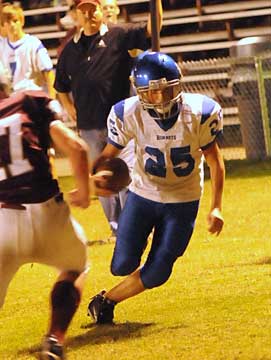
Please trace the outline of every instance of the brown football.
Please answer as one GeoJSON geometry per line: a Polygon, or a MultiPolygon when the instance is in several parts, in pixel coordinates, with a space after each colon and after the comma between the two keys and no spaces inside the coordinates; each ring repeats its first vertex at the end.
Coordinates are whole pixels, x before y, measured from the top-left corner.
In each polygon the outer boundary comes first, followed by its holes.
{"type": "Polygon", "coordinates": [[[94,174],[102,177],[103,181],[95,180],[96,187],[109,190],[115,193],[117,193],[129,185],[130,181],[131,181],[128,167],[126,163],[122,159],[118,158],[111,158],[113,159],[108,159],[98,165],[95,169],[94,174]]]}

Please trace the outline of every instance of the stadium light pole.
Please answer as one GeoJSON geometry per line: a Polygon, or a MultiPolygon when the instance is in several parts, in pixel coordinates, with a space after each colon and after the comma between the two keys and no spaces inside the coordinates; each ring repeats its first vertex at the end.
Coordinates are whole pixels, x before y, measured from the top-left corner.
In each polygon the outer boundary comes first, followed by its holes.
{"type": "Polygon", "coordinates": [[[160,51],[160,28],[158,28],[158,12],[157,1],[155,0],[150,0],[150,7],[151,21],[152,41],[152,50],[155,51],[160,51]]]}

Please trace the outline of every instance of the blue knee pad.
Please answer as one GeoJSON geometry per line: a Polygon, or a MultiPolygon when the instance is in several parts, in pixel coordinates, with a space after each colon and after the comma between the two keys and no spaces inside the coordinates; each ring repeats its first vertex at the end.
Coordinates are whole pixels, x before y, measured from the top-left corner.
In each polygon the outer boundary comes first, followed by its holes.
{"type": "Polygon", "coordinates": [[[173,265],[177,258],[175,255],[168,253],[164,253],[151,261],[147,261],[141,270],[141,279],[144,285],[144,287],[149,289],[160,286],[166,282],[169,278],[172,272],[173,265]]]}
{"type": "Polygon", "coordinates": [[[123,276],[131,274],[131,273],[137,269],[140,264],[140,260],[138,257],[134,256],[129,256],[121,257],[117,255],[114,254],[111,264],[111,273],[116,276],[123,276]]]}

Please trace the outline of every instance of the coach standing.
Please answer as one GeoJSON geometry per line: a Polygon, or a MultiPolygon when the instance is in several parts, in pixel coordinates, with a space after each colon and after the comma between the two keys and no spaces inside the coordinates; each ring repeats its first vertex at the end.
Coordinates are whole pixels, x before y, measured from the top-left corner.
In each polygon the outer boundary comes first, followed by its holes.
{"type": "MultiPolygon", "coordinates": [[[[144,50],[150,47],[151,27],[150,17],[147,23],[129,24],[108,26],[103,23],[103,17],[100,0],[76,0],[78,20],[82,27],[81,33],[68,42],[61,54],[57,64],[55,86],[61,102],[67,111],[71,119],[77,122],[77,126],[83,139],[89,144],[92,160],[98,156],[106,144],[107,130],[106,120],[112,105],[118,101],[127,97],[130,89],[128,66],[130,59],[128,51],[136,48],[144,50]]],[[[161,0],[156,0],[159,13],[158,23],[161,24],[162,14],[161,0]]]]}

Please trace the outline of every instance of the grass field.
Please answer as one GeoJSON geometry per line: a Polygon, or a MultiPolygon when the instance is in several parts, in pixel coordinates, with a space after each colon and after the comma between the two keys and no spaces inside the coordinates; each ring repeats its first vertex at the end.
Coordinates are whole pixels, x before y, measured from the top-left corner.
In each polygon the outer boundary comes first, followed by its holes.
{"type": "MultiPolygon", "coordinates": [[[[263,360],[271,360],[271,236],[270,223],[271,185],[271,161],[258,164],[243,162],[228,162],[224,201],[225,228],[220,237],[211,237],[206,230],[206,217],[210,196],[210,182],[207,180],[195,231],[188,249],[183,257],[176,263],[172,277],[164,286],[148,291],[117,306],[115,314],[116,326],[95,327],[86,315],[86,310],[89,298],[103,288],[109,288],[119,280],[109,274],[109,266],[114,244],[97,245],[89,247],[89,256],[92,265],[84,293],[81,306],[70,327],[67,339],[68,360],[98,359],[103,360],[263,360]]],[[[0,342],[0,360],[35,358],[41,338],[46,330],[48,314],[48,295],[55,276],[54,270],[36,264],[23,266],[11,284],[1,315],[0,342]]],[[[109,229],[97,199],[93,201],[92,206],[86,211],[73,211],[75,216],[85,228],[89,239],[93,240],[108,237],[109,229]]],[[[64,178],[60,181],[66,191],[71,185],[70,179],[64,178]]]]}

